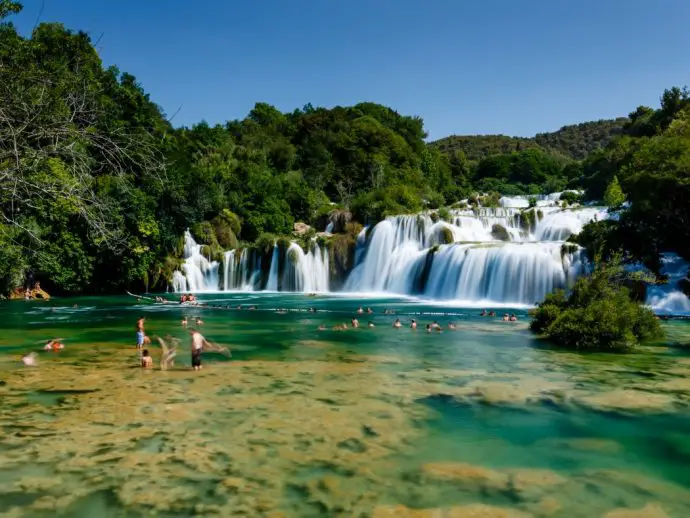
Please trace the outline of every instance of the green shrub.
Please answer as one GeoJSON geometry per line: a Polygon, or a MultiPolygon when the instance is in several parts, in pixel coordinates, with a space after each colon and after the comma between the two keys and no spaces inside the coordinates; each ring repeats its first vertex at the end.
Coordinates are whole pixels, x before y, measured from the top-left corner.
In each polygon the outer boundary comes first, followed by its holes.
{"type": "Polygon", "coordinates": [[[576,283],[568,296],[562,289],[550,294],[531,312],[533,319],[530,325],[531,330],[548,338],[559,347],[583,351],[600,351],[623,352],[630,351],[643,340],[662,336],[661,327],[650,309],[633,300],[630,290],[625,286],[632,276],[625,272],[618,257],[614,257],[610,263],[598,263],[591,275],[580,278],[576,283]]]}
{"type": "Polygon", "coordinates": [[[191,227],[190,231],[196,242],[200,244],[207,245],[211,245],[216,243],[217,241],[214,228],[211,222],[205,221],[196,223],[191,227]]]}
{"type": "Polygon", "coordinates": [[[446,207],[441,207],[438,211],[438,215],[440,219],[445,221],[448,222],[452,222],[452,216],[450,210],[446,207]]]}
{"type": "Polygon", "coordinates": [[[532,196],[528,199],[529,207],[529,208],[533,208],[537,206],[537,198],[533,196],[532,196]]]}
{"type": "Polygon", "coordinates": [[[569,191],[561,193],[560,200],[568,205],[572,205],[574,204],[581,203],[582,199],[582,194],[577,192],[569,191]]]}
{"type": "Polygon", "coordinates": [[[440,240],[442,244],[450,244],[454,242],[454,236],[452,230],[446,226],[444,226],[441,230],[440,240]]]}

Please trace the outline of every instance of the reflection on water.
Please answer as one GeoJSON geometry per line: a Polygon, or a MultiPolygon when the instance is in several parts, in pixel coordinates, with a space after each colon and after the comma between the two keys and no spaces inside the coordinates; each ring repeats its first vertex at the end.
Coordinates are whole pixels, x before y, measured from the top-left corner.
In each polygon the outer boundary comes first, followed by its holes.
{"type": "MultiPolygon", "coordinates": [[[[5,328],[0,343],[0,512],[12,516],[78,516],[88,517],[221,515],[270,516],[612,516],[690,516],[690,416],[690,361],[681,348],[667,345],[690,342],[689,326],[681,321],[667,324],[670,344],[650,346],[634,356],[580,355],[548,350],[527,332],[525,312],[516,312],[523,321],[512,324],[478,316],[479,310],[430,306],[389,299],[371,300],[251,294],[256,311],[135,305],[132,298],[98,298],[48,303],[3,303],[0,314],[5,328]],[[188,344],[188,337],[178,323],[183,315],[204,318],[203,332],[210,340],[232,348],[233,358],[208,354],[203,372],[192,374],[186,349],[179,353],[175,370],[144,372],[137,368],[133,324],[140,315],[146,315],[148,335],[173,335],[188,344]],[[58,354],[41,352],[37,369],[22,368],[19,357],[53,336],[65,337],[66,350],[58,354]],[[358,315],[363,329],[331,330],[336,323],[349,323],[359,305],[373,307],[373,315],[358,315]],[[436,320],[443,326],[454,321],[459,328],[426,334],[424,324],[436,320]],[[412,317],[421,324],[416,331],[407,327],[412,317]],[[392,329],[394,319],[400,318],[406,327],[392,329]],[[383,315],[385,308],[397,310],[395,315],[383,315]],[[284,315],[266,309],[286,308],[284,315]]],[[[213,299],[215,305],[248,304],[249,297],[239,294],[213,299]]]]}

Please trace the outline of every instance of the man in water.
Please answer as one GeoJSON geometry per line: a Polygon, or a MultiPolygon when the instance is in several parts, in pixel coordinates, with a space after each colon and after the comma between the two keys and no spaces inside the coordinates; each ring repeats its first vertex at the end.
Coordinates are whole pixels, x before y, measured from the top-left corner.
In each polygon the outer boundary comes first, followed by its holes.
{"type": "Polygon", "coordinates": [[[196,325],[198,326],[203,325],[203,321],[198,317],[196,317],[195,322],[196,325]]]}
{"type": "Polygon", "coordinates": [[[396,320],[393,325],[393,327],[397,329],[402,327],[402,325],[400,321],[400,319],[396,319],[396,320]]]}
{"type": "Polygon", "coordinates": [[[411,329],[415,329],[417,328],[417,324],[415,319],[412,319],[411,322],[410,327],[411,329]]]}
{"type": "Polygon", "coordinates": [[[191,357],[193,370],[197,371],[202,369],[201,361],[201,357],[204,345],[206,344],[206,339],[197,331],[194,329],[190,329],[191,341],[191,357]]]}
{"type": "Polygon", "coordinates": [[[181,324],[181,326],[186,328],[188,325],[188,320],[186,316],[182,319],[181,324]]]}
{"type": "Polygon", "coordinates": [[[137,350],[141,351],[145,342],[145,328],[144,330],[145,317],[141,317],[137,321],[136,328],[137,350]]]}
{"type": "Polygon", "coordinates": [[[353,328],[357,328],[359,327],[359,323],[358,319],[354,318],[351,320],[351,324],[353,328]]]}

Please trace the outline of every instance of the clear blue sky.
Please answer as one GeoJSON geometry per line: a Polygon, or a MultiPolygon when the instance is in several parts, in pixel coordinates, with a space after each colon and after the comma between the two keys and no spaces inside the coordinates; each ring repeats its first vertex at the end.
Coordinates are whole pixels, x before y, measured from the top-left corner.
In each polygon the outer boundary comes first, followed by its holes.
{"type": "MultiPolygon", "coordinates": [[[[88,31],[98,43],[104,62],[134,74],[168,115],[183,107],[172,123],[190,125],[203,119],[213,123],[244,117],[256,101],[268,102],[287,112],[307,104],[330,107],[368,101],[385,104],[404,114],[422,116],[432,140],[451,134],[504,134],[530,136],[541,131],[551,131],[569,123],[625,115],[641,104],[656,106],[663,88],[690,83],[690,0],[200,0],[45,0],[41,21],[60,21],[70,28],[88,31]]],[[[25,12],[13,20],[23,32],[32,30],[43,0],[24,0],[25,12]]]]}

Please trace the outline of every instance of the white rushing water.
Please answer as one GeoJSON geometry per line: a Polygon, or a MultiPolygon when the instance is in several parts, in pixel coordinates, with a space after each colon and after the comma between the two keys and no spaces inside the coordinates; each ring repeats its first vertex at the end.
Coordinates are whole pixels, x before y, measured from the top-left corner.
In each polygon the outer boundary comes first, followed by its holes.
{"type": "Polygon", "coordinates": [[[366,241],[358,240],[357,265],[347,280],[344,290],[352,292],[389,292],[445,300],[526,304],[534,304],[554,289],[568,286],[584,269],[583,251],[573,245],[562,246],[567,238],[580,232],[587,222],[606,217],[606,211],[598,208],[560,209],[556,199],[545,198],[534,212],[536,221],[533,225],[522,224],[522,198],[502,199],[502,207],[450,212],[450,221],[434,221],[429,214],[397,216],[387,218],[372,229],[366,241]]]}
{"type": "Polygon", "coordinates": [[[176,271],[173,276],[173,287],[176,292],[194,292],[213,291],[218,289],[218,272],[219,264],[203,256],[201,252],[202,246],[197,244],[188,230],[184,235],[184,262],[182,266],[182,272],[176,271]]]}
{"type": "Polygon", "coordinates": [[[226,251],[223,257],[222,284],[219,277],[219,263],[211,261],[201,254],[202,246],[196,243],[188,230],[185,234],[184,262],[181,270],[173,273],[172,287],[175,292],[194,292],[233,291],[259,291],[328,292],[330,283],[330,263],[327,249],[312,241],[309,252],[305,253],[298,244],[292,243],[285,251],[276,243],[273,248],[267,278],[263,280],[261,256],[256,250],[247,249],[226,251]]]}
{"type": "MultiPolygon", "coordinates": [[[[536,205],[529,215],[526,210],[530,203],[529,196],[503,197],[498,208],[482,208],[449,211],[444,222],[430,213],[388,217],[373,227],[363,229],[357,237],[353,268],[342,283],[344,292],[382,293],[417,296],[456,303],[517,304],[534,305],[555,289],[568,287],[586,268],[584,251],[566,240],[580,232],[588,222],[609,218],[606,209],[599,207],[562,208],[559,204],[560,193],[537,197],[536,205]]],[[[274,244],[273,250],[263,257],[258,250],[247,248],[225,252],[219,280],[219,264],[203,256],[201,248],[187,231],[185,237],[185,260],[181,272],[174,272],[172,286],[176,292],[233,291],[329,292],[332,266],[327,248],[314,239],[306,253],[296,242],[287,245],[274,244]]],[[[678,283],[688,272],[688,264],[668,253],[664,258],[664,273],[669,275],[668,284],[649,286],[647,302],[658,313],[690,314],[690,299],[680,291],[678,283]]]]}
{"type": "Polygon", "coordinates": [[[649,286],[647,294],[647,302],[656,313],[665,314],[690,314],[690,299],[680,289],[678,283],[687,275],[690,264],[674,254],[664,254],[662,258],[662,274],[668,275],[668,283],[649,286]]]}

